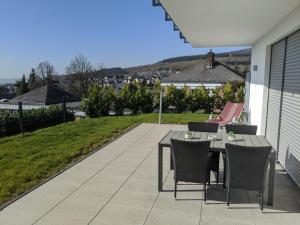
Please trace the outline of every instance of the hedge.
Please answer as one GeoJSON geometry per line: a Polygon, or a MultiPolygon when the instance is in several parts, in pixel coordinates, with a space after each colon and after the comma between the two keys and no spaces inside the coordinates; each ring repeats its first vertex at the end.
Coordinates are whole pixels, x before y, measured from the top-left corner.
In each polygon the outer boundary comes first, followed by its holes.
{"type": "MultiPolygon", "coordinates": [[[[111,86],[91,85],[87,98],[82,103],[82,110],[90,117],[94,117],[107,116],[112,109],[117,115],[122,115],[125,108],[131,110],[133,115],[139,112],[145,113],[149,113],[159,109],[160,99],[160,95],[161,87],[159,81],[152,85],[148,85],[138,82],[133,82],[128,84],[124,84],[120,91],[115,91],[111,86]]],[[[180,89],[177,88],[173,85],[163,88],[163,103],[162,108],[163,112],[167,112],[173,110],[178,113],[189,111],[194,112],[201,111],[207,114],[220,111],[227,102],[243,102],[244,98],[244,82],[228,82],[220,87],[210,90],[203,86],[193,89],[186,86],[180,89]]]]}
{"type": "MultiPolygon", "coordinates": [[[[63,119],[63,112],[62,107],[58,106],[51,106],[48,108],[44,108],[28,110],[23,110],[23,131],[26,132],[33,131],[38,129],[47,127],[59,124],[64,122],[63,119]]],[[[3,110],[0,113],[0,137],[8,136],[20,133],[19,113],[11,113],[7,111],[3,110]]],[[[66,116],[66,121],[73,121],[75,118],[73,113],[67,111],[66,116]]]]}

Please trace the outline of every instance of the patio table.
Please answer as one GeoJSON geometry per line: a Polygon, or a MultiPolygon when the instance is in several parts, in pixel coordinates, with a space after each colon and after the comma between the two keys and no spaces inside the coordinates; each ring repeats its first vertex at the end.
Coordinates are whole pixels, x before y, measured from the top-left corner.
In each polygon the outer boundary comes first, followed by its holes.
{"type": "MultiPolygon", "coordinates": [[[[163,151],[164,147],[170,148],[171,146],[170,139],[176,139],[192,141],[205,141],[209,140],[209,134],[213,134],[207,132],[192,132],[192,139],[185,139],[184,135],[187,131],[170,130],[161,140],[158,145],[158,191],[163,191],[162,187],[163,185],[163,151]]],[[[252,135],[238,135],[237,133],[235,140],[230,143],[239,145],[248,146],[271,146],[271,145],[264,136],[252,135]]],[[[268,190],[268,194],[267,205],[273,205],[274,188],[275,166],[275,162],[276,154],[274,150],[272,150],[269,161],[269,173],[268,190]]],[[[211,140],[211,151],[225,152],[225,143],[229,143],[228,138],[227,134],[223,132],[221,132],[213,135],[217,136],[216,140],[211,140]]]]}

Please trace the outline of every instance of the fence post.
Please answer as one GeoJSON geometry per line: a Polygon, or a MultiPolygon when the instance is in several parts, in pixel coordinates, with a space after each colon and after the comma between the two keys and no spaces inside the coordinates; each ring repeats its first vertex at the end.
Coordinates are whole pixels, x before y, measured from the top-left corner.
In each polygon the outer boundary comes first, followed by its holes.
{"type": "Polygon", "coordinates": [[[24,132],[23,127],[23,115],[22,102],[18,102],[18,107],[19,119],[20,131],[23,135],[24,132]]]}
{"type": "Polygon", "coordinates": [[[65,124],[67,119],[66,118],[66,100],[64,96],[63,98],[63,121],[65,124]]]}

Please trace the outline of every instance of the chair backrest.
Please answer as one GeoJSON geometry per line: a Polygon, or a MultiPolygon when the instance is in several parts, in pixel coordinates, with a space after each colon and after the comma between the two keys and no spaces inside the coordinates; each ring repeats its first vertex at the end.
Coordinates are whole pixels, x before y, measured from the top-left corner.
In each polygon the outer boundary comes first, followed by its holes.
{"type": "Polygon", "coordinates": [[[181,140],[171,139],[171,145],[172,157],[174,168],[174,176],[176,181],[183,181],[188,182],[203,183],[207,181],[208,170],[208,156],[210,148],[210,141],[185,141],[181,140]]]}
{"type": "Polygon", "coordinates": [[[216,123],[199,122],[188,122],[188,130],[191,131],[204,132],[208,132],[217,133],[218,131],[218,127],[220,126],[216,123]]]}
{"type": "Polygon", "coordinates": [[[220,114],[220,115],[221,118],[225,118],[229,112],[232,107],[233,103],[231,102],[227,102],[222,111],[220,114]]]}
{"type": "Polygon", "coordinates": [[[261,192],[264,191],[265,178],[268,165],[269,158],[272,148],[271,146],[263,147],[249,147],[230,144],[226,144],[226,151],[228,163],[228,184],[230,188],[242,189],[247,190],[257,191],[261,192]]]}
{"type": "Polygon", "coordinates": [[[239,125],[231,124],[227,124],[226,126],[225,124],[226,132],[226,133],[233,132],[236,134],[243,134],[256,135],[257,131],[257,126],[253,125],[239,125]]]}
{"type": "Polygon", "coordinates": [[[227,102],[223,110],[220,115],[221,119],[229,123],[233,121],[235,117],[235,119],[239,119],[243,111],[244,105],[243,103],[235,103],[227,102]]]}

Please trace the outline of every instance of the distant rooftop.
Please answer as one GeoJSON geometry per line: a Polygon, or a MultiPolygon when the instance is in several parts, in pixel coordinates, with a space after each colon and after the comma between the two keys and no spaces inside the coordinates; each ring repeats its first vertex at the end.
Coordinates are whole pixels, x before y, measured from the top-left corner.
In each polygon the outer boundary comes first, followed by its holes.
{"type": "Polygon", "coordinates": [[[16,104],[21,101],[24,104],[45,105],[49,105],[62,103],[63,102],[63,98],[65,98],[67,102],[75,102],[80,101],[80,97],[73,94],[67,91],[66,90],[61,84],[55,83],[51,83],[36,89],[32,91],[9,100],[9,104],[10,103],[16,104]]]}
{"type": "Polygon", "coordinates": [[[185,70],[171,73],[169,76],[162,79],[162,83],[171,83],[169,82],[178,83],[187,83],[185,82],[192,83],[225,83],[229,81],[241,81],[245,79],[242,75],[217,61],[215,59],[214,53],[210,52],[207,56],[207,61],[204,60],[193,66],[185,70]]]}

